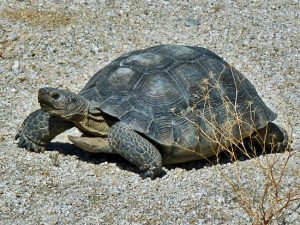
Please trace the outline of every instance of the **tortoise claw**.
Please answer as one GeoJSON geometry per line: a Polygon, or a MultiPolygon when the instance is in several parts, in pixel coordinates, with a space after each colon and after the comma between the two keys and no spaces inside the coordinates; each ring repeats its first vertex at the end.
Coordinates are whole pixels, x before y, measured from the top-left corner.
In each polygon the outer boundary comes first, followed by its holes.
{"type": "Polygon", "coordinates": [[[156,168],[151,168],[146,171],[140,174],[140,176],[144,179],[149,178],[153,180],[155,177],[156,175],[157,177],[157,173],[155,172],[156,168]]]}
{"type": "Polygon", "coordinates": [[[20,138],[19,131],[17,131],[19,132],[15,135],[14,140],[16,140],[20,138]]]}

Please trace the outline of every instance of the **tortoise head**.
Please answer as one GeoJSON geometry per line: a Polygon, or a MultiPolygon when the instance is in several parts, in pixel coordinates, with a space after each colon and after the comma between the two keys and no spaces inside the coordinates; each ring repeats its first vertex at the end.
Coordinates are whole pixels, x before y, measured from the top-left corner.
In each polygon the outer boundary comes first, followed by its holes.
{"type": "Polygon", "coordinates": [[[67,91],[55,88],[45,87],[46,88],[41,88],[38,93],[38,101],[40,104],[42,110],[47,112],[51,115],[57,116],[69,120],[76,116],[83,114],[84,115],[87,110],[88,106],[88,101],[84,98],[76,94],[69,91],[67,91]]]}
{"type": "Polygon", "coordinates": [[[69,91],[49,87],[45,87],[40,89],[38,93],[38,101],[40,104],[42,110],[48,112],[50,115],[59,117],[63,119],[71,121],[81,130],[102,137],[107,135],[109,127],[103,117],[103,113],[97,103],[92,102],[79,95],[69,91]]]}

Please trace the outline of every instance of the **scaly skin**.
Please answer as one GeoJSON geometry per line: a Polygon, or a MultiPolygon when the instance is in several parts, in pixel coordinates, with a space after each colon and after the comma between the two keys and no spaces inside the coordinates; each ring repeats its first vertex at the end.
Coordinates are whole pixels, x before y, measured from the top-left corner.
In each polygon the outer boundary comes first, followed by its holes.
{"type": "Polygon", "coordinates": [[[18,138],[18,147],[25,148],[31,151],[37,152],[41,152],[45,151],[47,144],[56,136],[68,129],[72,128],[74,126],[71,122],[58,118],[59,117],[50,116],[50,114],[39,109],[33,112],[26,118],[18,131],[17,135],[15,137],[16,141],[18,138]]]}
{"type": "Polygon", "coordinates": [[[143,173],[143,177],[148,177],[153,178],[160,174],[162,169],[162,157],[160,153],[155,146],[151,144],[148,140],[144,138],[132,130],[125,124],[120,121],[112,126],[108,137],[111,148],[117,152],[127,160],[138,167],[143,173]]]}

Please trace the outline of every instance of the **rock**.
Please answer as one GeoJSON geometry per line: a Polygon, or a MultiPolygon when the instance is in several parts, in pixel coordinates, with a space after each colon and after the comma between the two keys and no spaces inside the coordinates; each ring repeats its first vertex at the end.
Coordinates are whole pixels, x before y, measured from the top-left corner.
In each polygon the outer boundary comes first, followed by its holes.
{"type": "Polygon", "coordinates": [[[199,19],[194,19],[189,17],[185,19],[185,25],[188,27],[200,26],[200,22],[199,19]]]}
{"type": "Polygon", "coordinates": [[[13,63],[12,67],[11,68],[15,75],[17,75],[21,73],[22,72],[21,69],[20,62],[17,60],[16,59],[13,63]]]}
{"type": "Polygon", "coordinates": [[[15,34],[10,34],[7,38],[6,40],[9,41],[13,41],[17,40],[18,36],[15,34]]]}

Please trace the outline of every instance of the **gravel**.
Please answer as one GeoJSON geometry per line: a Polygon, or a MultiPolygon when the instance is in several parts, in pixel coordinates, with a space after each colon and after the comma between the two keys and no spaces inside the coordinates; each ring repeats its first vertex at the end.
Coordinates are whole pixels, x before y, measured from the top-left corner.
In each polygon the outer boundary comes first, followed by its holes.
{"type": "MultiPolygon", "coordinates": [[[[244,0],[204,1],[200,4],[198,0],[182,1],[120,1],[62,1],[58,0],[42,1],[23,1],[1,0],[0,5],[0,179],[0,224],[252,224],[261,214],[259,209],[264,189],[269,180],[259,165],[267,166],[270,161],[277,159],[273,176],[278,177],[286,159],[290,156],[286,170],[280,184],[279,195],[283,196],[290,188],[299,193],[300,137],[300,44],[299,40],[300,26],[300,1],[277,0],[269,1],[244,0]],[[73,129],[57,137],[50,146],[50,150],[42,154],[28,152],[17,147],[13,139],[19,126],[29,113],[38,108],[37,97],[37,89],[46,86],[60,87],[78,92],[94,73],[114,59],[126,52],[163,43],[195,45],[209,48],[244,73],[255,86],[263,99],[279,115],[276,121],[292,133],[292,156],[287,153],[273,154],[235,163],[207,165],[203,166],[201,162],[164,168],[165,174],[160,178],[153,180],[140,178],[134,167],[119,157],[105,155],[95,156],[81,151],[68,143],[67,134],[80,134],[77,130],[73,129]],[[249,203],[252,207],[252,213],[246,210],[249,203]]],[[[293,202],[274,220],[274,224],[300,224],[299,200],[293,202]]],[[[264,206],[268,208],[272,206],[270,201],[265,201],[264,206]]]]}

